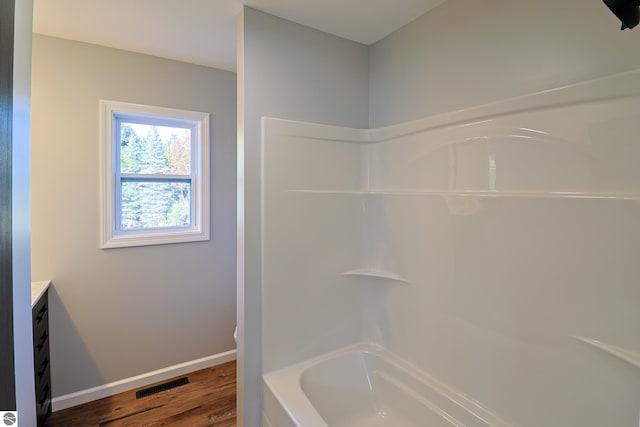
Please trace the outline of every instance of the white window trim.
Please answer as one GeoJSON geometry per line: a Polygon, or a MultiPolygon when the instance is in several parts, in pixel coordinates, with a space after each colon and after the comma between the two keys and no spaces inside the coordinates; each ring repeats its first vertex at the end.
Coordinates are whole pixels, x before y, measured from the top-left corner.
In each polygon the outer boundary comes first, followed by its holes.
{"type": "Polygon", "coordinates": [[[206,113],[127,103],[100,99],[100,138],[101,142],[100,159],[100,193],[101,249],[204,241],[210,239],[209,171],[209,114],[206,113]],[[192,161],[192,173],[195,177],[191,191],[191,196],[195,203],[191,218],[193,226],[186,228],[181,227],[143,230],[130,230],[119,232],[116,223],[116,192],[119,187],[116,181],[117,147],[114,143],[116,124],[116,117],[125,117],[128,116],[166,119],[179,123],[191,125],[195,136],[194,152],[196,161],[192,161]]]}

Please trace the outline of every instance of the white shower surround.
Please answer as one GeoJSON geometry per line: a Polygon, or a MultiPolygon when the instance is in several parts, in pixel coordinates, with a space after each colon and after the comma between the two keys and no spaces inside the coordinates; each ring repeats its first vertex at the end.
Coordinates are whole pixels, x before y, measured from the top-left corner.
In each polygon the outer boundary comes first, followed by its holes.
{"type": "MultiPolygon", "coordinates": [[[[265,376],[359,342],[375,343],[458,393],[470,397],[513,426],[637,426],[640,391],[640,286],[636,283],[640,273],[640,166],[640,70],[380,129],[355,129],[263,118],[263,285],[262,357],[265,376]]],[[[264,399],[272,394],[287,409],[290,390],[269,390],[268,382],[264,399]]]]}

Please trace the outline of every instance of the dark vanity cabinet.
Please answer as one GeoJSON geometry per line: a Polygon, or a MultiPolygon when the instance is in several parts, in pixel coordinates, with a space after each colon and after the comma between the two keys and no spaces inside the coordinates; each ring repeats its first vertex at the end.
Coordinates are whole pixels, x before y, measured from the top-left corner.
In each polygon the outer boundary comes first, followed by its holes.
{"type": "Polygon", "coordinates": [[[49,315],[48,290],[46,290],[39,299],[32,309],[33,321],[34,364],[35,372],[36,407],[37,423],[38,427],[44,425],[45,418],[51,414],[51,392],[50,369],[49,340],[49,324],[48,319],[49,315]]]}

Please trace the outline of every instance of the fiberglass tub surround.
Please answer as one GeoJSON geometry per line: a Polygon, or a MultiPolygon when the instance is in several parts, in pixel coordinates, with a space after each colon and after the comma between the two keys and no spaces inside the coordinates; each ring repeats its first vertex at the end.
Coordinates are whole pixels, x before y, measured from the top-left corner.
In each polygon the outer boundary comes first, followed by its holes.
{"type": "Polygon", "coordinates": [[[472,425],[468,417],[484,419],[487,425],[540,426],[637,426],[640,389],[640,288],[636,283],[640,273],[640,170],[639,166],[640,72],[631,72],[453,113],[380,129],[360,130],[273,119],[263,120],[263,368],[265,375],[265,417],[285,416],[293,426],[341,426],[360,417],[373,416],[383,426],[385,414],[421,414],[428,423],[401,420],[407,425],[472,425]],[[378,401],[379,407],[353,404],[353,414],[339,404],[342,399],[326,400],[324,390],[354,390],[355,402],[378,401]],[[356,357],[336,356],[335,349],[350,348],[357,343],[371,343],[382,352],[361,352],[361,365],[355,364],[356,357]],[[353,372],[355,378],[341,389],[342,372],[353,372]],[[473,406],[452,398],[461,395],[485,412],[478,414],[473,406]],[[357,378],[358,368],[370,384],[367,392],[357,378]],[[385,367],[366,355],[384,354],[385,367]],[[278,374],[298,379],[288,383],[277,380],[278,374]],[[320,377],[333,378],[336,383],[319,384],[320,377]],[[320,417],[320,424],[306,423],[313,416],[320,417]]]}

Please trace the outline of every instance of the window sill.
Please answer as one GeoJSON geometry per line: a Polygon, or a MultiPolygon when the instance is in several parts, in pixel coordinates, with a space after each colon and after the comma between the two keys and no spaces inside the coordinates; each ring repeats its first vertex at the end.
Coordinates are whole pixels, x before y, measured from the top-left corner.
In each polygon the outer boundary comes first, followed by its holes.
{"type": "Polygon", "coordinates": [[[113,236],[102,242],[101,247],[103,249],[121,248],[130,247],[158,245],[207,241],[210,239],[208,234],[196,229],[195,231],[190,231],[168,232],[164,231],[161,233],[144,233],[113,236]]]}

